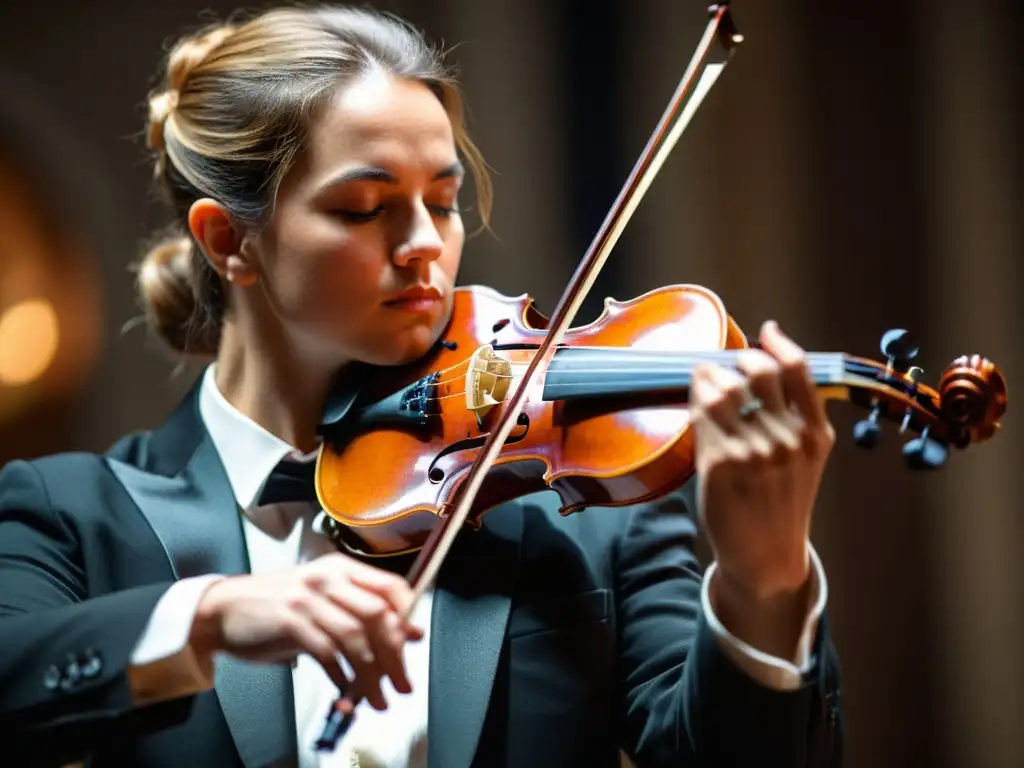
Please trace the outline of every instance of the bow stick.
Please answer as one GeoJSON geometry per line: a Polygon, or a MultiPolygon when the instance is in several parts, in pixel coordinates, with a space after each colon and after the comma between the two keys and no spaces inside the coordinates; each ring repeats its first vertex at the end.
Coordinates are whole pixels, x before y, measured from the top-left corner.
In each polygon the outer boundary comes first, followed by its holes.
{"type": "MultiPolygon", "coordinates": [[[[700,105],[730,59],[735,48],[743,39],[734,26],[727,1],[709,7],[711,18],[699,45],[653,133],[565,290],[551,319],[548,331],[492,430],[487,437],[457,494],[453,511],[435,526],[410,570],[408,579],[413,589],[413,600],[405,619],[409,618],[412,608],[431,586],[460,529],[467,518],[480,487],[521,413],[526,393],[541,362],[552,355],[551,349],[560,343],[613,248],[647,190],[700,105]]],[[[345,699],[339,699],[331,708],[316,747],[321,751],[332,751],[351,725],[360,697],[351,698],[348,713],[343,710],[345,699]]]]}

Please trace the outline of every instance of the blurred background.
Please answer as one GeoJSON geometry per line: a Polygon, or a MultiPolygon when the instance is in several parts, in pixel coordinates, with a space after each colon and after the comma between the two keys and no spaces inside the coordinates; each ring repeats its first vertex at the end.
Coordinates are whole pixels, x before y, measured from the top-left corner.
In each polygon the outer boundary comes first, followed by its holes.
{"type": "MultiPolygon", "coordinates": [[[[1024,437],[1012,397],[1024,375],[1019,257],[1022,243],[1024,88],[1019,40],[1024,4],[1013,0],[903,2],[736,2],[731,5],[744,41],[634,215],[577,322],[594,319],[605,295],[625,299],[663,284],[693,282],[713,288],[749,335],[773,317],[808,349],[844,351],[879,359],[878,340],[889,327],[910,328],[920,343],[924,380],[933,385],[955,356],[980,352],[1000,365],[1012,393],[1006,428],[990,442],[954,454],[942,472],[916,475],[905,470],[895,429],[868,454],[851,446],[850,429],[863,414],[843,405],[831,406],[839,438],[817,512],[814,541],[829,574],[831,626],[844,664],[849,766],[1006,766],[1020,764],[1024,694],[1024,566],[1021,561],[1024,437]]],[[[125,0],[9,4],[0,11],[0,461],[64,450],[102,450],[123,433],[158,425],[199,371],[170,358],[140,325],[130,269],[152,231],[170,221],[151,193],[143,139],[146,94],[172,36],[236,8],[230,0],[183,0],[153,5],[125,0]]],[[[469,100],[473,134],[496,173],[494,232],[469,242],[461,280],[488,283],[509,294],[529,293],[550,313],[667,103],[707,24],[706,5],[686,0],[383,0],[374,6],[400,12],[453,50],[469,100]]]]}

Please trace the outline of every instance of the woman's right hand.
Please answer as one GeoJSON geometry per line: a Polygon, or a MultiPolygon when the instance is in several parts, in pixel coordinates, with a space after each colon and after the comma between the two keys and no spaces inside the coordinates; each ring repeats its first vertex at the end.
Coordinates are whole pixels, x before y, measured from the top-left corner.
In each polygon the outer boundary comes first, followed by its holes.
{"type": "Polygon", "coordinates": [[[288,663],[303,652],[315,658],[346,697],[357,691],[377,710],[387,708],[380,684],[381,676],[387,675],[398,692],[412,692],[402,656],[404,642],[423,638],[422,630],[402,622],[412,602],[412,589],[403,578],[360,562],[337,552],[285,571],[227,577],[210,585],[199,604],[193,624],[191,640],[195,648],[209,659],[216,652],[223,652],[244,660],[271,663],[288,663]],[[336,656],[342,654],[355,672],[354,680],[348,680],[336,656]]]}

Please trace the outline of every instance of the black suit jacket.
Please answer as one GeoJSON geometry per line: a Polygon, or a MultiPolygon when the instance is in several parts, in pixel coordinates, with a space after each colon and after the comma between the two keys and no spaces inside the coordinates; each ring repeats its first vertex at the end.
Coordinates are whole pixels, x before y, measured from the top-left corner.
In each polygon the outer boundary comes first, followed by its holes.
{"type": "MultiPolygon", "coordinates": [[[[428,737],[430,768],[617,767],[620,745],[641,766],[837,766],[841,760],[842,728],[837,660],[823,620],[814,646],[815,668],[799,691],[777,693],[753,682],[720,651],[699,607],[701,572],[693,551],[696,534],[691,493],[685,492],[656,503],[621,509],[596,508],[562,519],[550,493],[531,496],[488,513],[482,531],[463,531],[439,575],[432,623],[428,737]]],[[[134,708],[126,671],[130,654],[158,599],[176,579],[212,572],[235,574],[249,569],[240,517],[221,463],[198,414],[197,387],[160,429],[124,438],[105,455],[69,454],[9,464],[0,472],[0,748],[13,765],[28,765],[29,754],[53,766],[90,755],[90,766],[125,764],[203,768],[294,764],[295,735],[290,669],[217,659],[215,690],[161,704],[134,708]]]]}

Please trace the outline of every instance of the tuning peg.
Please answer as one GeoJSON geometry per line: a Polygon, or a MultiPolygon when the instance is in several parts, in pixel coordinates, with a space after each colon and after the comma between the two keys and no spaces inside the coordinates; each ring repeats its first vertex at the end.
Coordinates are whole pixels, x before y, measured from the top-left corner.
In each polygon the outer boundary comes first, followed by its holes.
{"type": "Polygon", "coordinates": [[[890,367],[896,370],[902,370],[917,357],[920,348],[912,339],[908,331],[904,329],[891,329],[882,336],[880,347],[882,354],[886,356],[890,367]]]}
{"type": "MultiPolygon", "coordinates": [[[[916,395],[917,389],[917,382],[923,372],[921,367],[913,366],[908,369],[907,374],[912,383],[912,390],[907,394],[912,398],[916,395]]],[[[904,416],[899,431],[901,434],[906,431],[909,426],[913,413],[913,409],[908,406],[905,411],[904,416]]]]}
{"type": "Polygon", "coordinates": [[[867,418],[859,421],[855,425],[853,431],[854,442],[859,448],[870,449],[877,445],[881,433],[879,422],[882,405],[875,405],[867,418]]]}
{"type": "Polygon", "coordinates": [[[944,464],[948,456],[948,450],[946,446],[928,437],[929,427],[925,427],[920,436],[909,441],[903,446],[903,455],[910,469],[914,470],[931,469],[937,469],[944,464]]]}

